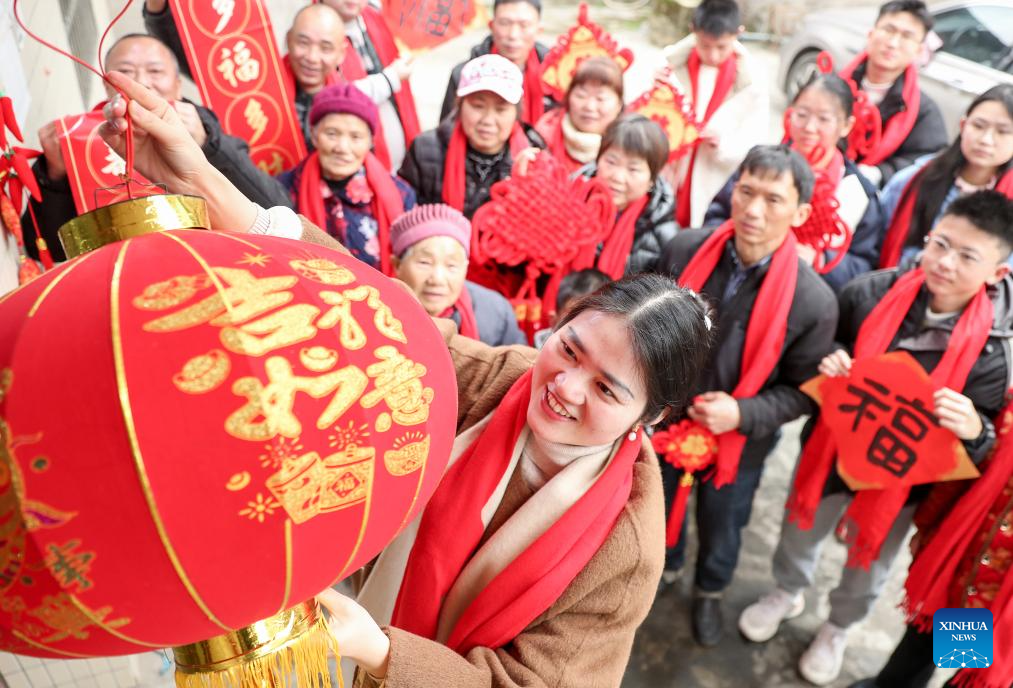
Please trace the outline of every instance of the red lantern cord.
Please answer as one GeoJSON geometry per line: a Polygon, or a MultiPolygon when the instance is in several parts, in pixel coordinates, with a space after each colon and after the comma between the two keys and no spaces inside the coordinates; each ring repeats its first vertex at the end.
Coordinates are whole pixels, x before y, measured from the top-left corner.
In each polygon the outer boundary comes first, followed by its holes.
{"type": "MultiPolygon", "coordinates": [[[[70,53],[65,51],[45,40],[30,30],[21,18],[18,11],[19,0],[13,0],[12,9],[16,22],[25,33],[40,44],[63,56],[68,58],[97,75],[105,82],[115,89],[129,106],[129,100],[125,93],[108,80],[103,64],[102,51],[104,46],[104,42],[112,28],[127,11],[132,4],[133,0],[128,0],[122,9],[107,27],[103,33],[98,45],[99,57],[99,69],[70,53]]],[[[133,126],[128,107],[125,116],[127,124],[125,134],[125,171],[122,177],[126,190],[128,199],[134,198],[131,188],[134,156],[133,126]]]]}

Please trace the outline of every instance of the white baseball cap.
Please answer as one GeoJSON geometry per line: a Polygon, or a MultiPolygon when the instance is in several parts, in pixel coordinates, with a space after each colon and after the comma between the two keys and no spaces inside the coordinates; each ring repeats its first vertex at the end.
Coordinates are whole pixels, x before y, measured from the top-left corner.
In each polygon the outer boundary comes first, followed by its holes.
{"type": "Polygon", "coordinates": [[[466,63],[462,69],[456,94],[458,98],[482,91],[491,91],[513,105],[520,102],[523,92],[523,74],[516,65],[501,55],[493,54],[486,54],[473,59],[466,63]]]}

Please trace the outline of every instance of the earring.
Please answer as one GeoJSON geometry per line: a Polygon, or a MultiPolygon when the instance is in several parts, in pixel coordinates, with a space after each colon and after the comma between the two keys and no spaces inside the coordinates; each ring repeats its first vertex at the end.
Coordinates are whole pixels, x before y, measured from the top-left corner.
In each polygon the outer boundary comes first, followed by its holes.
{"type": "Polygon", "coordinates": [[[638,429],[635,425],[631,430],[628,435],[628,440],[632,442],[636,441],[638,436],[638,429]]]}

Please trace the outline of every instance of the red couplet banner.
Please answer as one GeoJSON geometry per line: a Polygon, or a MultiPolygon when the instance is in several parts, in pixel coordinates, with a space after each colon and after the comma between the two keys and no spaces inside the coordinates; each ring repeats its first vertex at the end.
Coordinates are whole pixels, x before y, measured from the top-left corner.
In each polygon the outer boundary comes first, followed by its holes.
{"type": "Polygon", "coordinates": [[[475,20],[476,12],[474,0],[384,0],[383,5],[383,17],[398,41],[410,50],[431,48],[459,35],[475,20]]]}
{"type": "MultiPolygon", "coordinates": [[[[98,133],[98,127],[104,120],[101,110],[94,110],[82,115],[65,117],[58,120],[58,136],[64,161],[76,208],[80,214],[126,199],[128,195],[122,176],[125,171],[125,161],[108,146],[98,133]]],[[[135,171],[130,178],[138,184],[132,184],[130,191],[133,197],[146,196],[158,190],[135,171]]]]}
{"type": "Polygon", "coordinates": [[[205,105],[220,116],[225,132],[248,141],[252,159],[264,171],[275,174],[292,167],[307,155],[306,147],[293,105],[295,94],[289,92],[270,20],[262,0],[169,0],[170,5],[194,79],[205,105]]]}

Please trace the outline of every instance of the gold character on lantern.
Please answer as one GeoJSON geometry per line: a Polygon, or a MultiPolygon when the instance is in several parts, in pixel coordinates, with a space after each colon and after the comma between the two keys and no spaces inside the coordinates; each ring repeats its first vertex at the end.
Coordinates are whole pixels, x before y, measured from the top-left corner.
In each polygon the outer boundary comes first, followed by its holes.
{"type": "Polygon", "coordinates": [[[45,595],[40,606],[28,612],[28,615],[37,619],[55,632],[39,640],[43,643],[58,642],[70,637],[80,640],[89,638],[88,628],[94,625],[92,618],[106,628],[118,628],[130,623],[130,618],[106,619],[112,612],[112,608],[108,606],[93,610],[77,606],[65,592],[54,595],[45,595]]]}
{"type": "Polygon", "coordinates": [[[242,377],[233,384],[233,393],[247,398],[247,403],[228,417],[225,423],[226,432],[238,438],[253,441],[266,441],[279,434],[291,438],[298,438],[302,431],[302,424],[293,411],[296,395],[300,391],[318,399],[333,393],[333,398],[317,421],[317,428],[326,429],[348,410],[362,394],[368,383],[366,375],[357,367],[350,366],[315,377],[294,376],[291,363],[281,356],[271,356],[265,363],[265,371],[269,380],[267,386],[254,377],[242,377]]]}
{"type": "Polygon", "coordinates": [[[407,426],[423,423],[428,419],[430,404],[435,396],[432,388],[424,387],[420,378],[427,373],[425,366],[411,360],[392,346],[380,346],[373,352],[380,362],[367,366],[366,373],[374,382],[374,389],[362,396],[361,403],[364,408],[371,408],[383,400],[390,410],[394,422],[407,426]]]}
{"type": "Polygon", "coordinates": [[[80,552],[76,551],[81,545],[80,540],[74,539],[62,545],[48,544],[44,559],[46,566],[65,590],[74,587],[79,591],[86,590],[92,586],[92,582],[88,577],[88,573],[95,556],[95,552],[80,552]]]}
{"type": "Polygon", "coordinates": [[[363,292],[360,298],[356,298],[361,288],[341,292],[327,291],[320,292],[320,296],[323,301],[333,307],[323,314],[317,322],[318,327],[328,329],[338,326],[340,343],[344,349],[354,351],[362,348],[368,343],[365,333],[351,312],[352,301],[364,301],[367,295],[363,292]]]}
{"type": "Polygon", "coordinates": [[[259,356],[286,346],[314,338],[318,332],[312,322],[321,311],[316,307],[308,304],[292,304],[281,310],[235,328],[227,327],[221,331],[220,339],[226,348],[236,353],[254,356],[259,356]],[[256,335],[266,335],[261,338],[256,335]]]}
{"type": "MultiPolygon", "coordinates": [[[[298,277],[286,276],[256,278],[248,269],[218,267],[213,269],[214,274],[227,284],[202,300],[176,312],[147,322],[143,327],[146,331],[159,332],[177,331],[207,323],[219,327],[239,324],[290,302],[294,297],[289,291],[298,281],[298,277]]],[[[171,305],[177,305],[188,300],[196,292],[191,292],[187,297],[171,305]]],[[[170,306],[146,308],[150,310],[163,310],[170,306]]],[[[145,290],[146,295],[151,288],[167,283],[160,283],[145,290]]],[[[173,280],[187,280],[182,275],[173,280]]]]}

